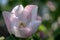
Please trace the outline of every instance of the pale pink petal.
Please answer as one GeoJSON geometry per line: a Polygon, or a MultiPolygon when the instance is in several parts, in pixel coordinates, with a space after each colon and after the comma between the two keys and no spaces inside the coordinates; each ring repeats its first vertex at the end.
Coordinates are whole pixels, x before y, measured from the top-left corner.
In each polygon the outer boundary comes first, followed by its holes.
{"type": "Polygon", "coordinates": [[[26,27],[25,28],[21,28],[19,29],[21,37],[23,36],[24,38],[28,37],[32,35],[32,32],[30,28],[26,27]]]}
{"type": "Polygon", "coordinates": [[[11,13],[13,13],[17,16],[19,16],[22,12],[24,8],[22,5],[18,5],[16,6],[12,9],[11,13]]]}
{"type": "MultiPolygon", "coordinates": [[[[30,22],[29,25],[28,25],[24,28],[18,28],[20,32],[21,37],[20,35],[20,37],[25,38],[30,36],[37,31],[38,28],[41,23],[41,18],[42,17],[38,16],[37,15],[36,20],[30,22]]],[[[17,35],[17,37],[18,37],[18,36],[17,35]]]]}
{"type": "Polygon", "coordinates": [[[22,37],[22,34],[21,36],[19,29],[18,31],[18,27],[14,26],[12,29],[12,34],[13,34],[17,37],[22,37]]]}
{"type": "Polygon", "coordinates": [[[15,26],[12,28],[12,33],[17,37],[26,38],[30,36],[31,36],[32,31],[28,28],[19,28],[15,26]]]}
{"type": "MultiPolygon", "coordinates": [[[[17,28],[19,25],[18,23],[19,23],[20,20],[18,19],[18,17],[15,16],[15,14],[11,14],[11,16],[10,16],[11,25],[12,27],[11,27],[12,34],[15,34],[16,33],[15,31],[16,31],[16,29],[14,29],[16,27],[17,28]]],[[[18,32],[17,33],[18,33],[18,32]]]]}
{"type": "Polygon", "coordinates": [[[38,7],[35,5],[27,5],[23,11],[23,15],[25,16],[22,17],[26,19],[22,19],[26,21],[27,21],[27,25],[31,20],[35,20],[37,15],[37,11],[38,7]]]}
{"type": "Polygon", "coordinates": [[[18,21],[18,17],[17,17],[13,14],[9,12],[4,11],[3,14],[4,19],[7,26],[7,28],[9,32],[9,33],[13,33],[11,32],[13,27],[19,25],[17,24],[19,20],[18,21]]]}
{"type": "Polygon", "coordinates": [[[17,17],[14,15],[16,14],[11,14],[10,16],[11,26],[13,27],[19,25],[17,24],[19,21],[18,17],[17,17]]]}
{"type": "Polygon", "coordinates": [[[8,29],[9,33],[11,33],[11,24],[10,17],[11,13],[9,12],[4,11],[3,14],[4,19],[8,29]]]}
{"type": "Polygon", "coordinates": [[[35,21],[31,21],[30,23],[27,27],[31,29],[32,33],[32,34],[36,32],[40,24],[41,24],[41,20],[33,20],[35,21]]]}
{"type": "Polygon", "coordinates": [[[22,13],[24,8],[23,7],[22,5],[16,5],[18,6],[14,7],[11,13],[15,14],[18,18],[20,20],[19,23],[20,21],[25,23],[26,25],[27,20],[24,14],[22,13]]]}

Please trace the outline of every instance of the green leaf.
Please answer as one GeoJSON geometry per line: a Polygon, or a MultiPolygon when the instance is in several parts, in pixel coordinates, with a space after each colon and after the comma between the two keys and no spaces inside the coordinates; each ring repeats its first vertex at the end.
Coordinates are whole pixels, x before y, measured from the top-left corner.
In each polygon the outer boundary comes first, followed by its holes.
{"type": "Polygon", "coordinates": [[[7,37],[6,36],[5,40],[19,40],[19,38],[14,37],[16,36],[11,35],[7,37]]]}
{"type": "Polygon", "coordinates": [[[38,31],[42,31],[46,33],[47,32],[47,28],[43,25],[42,24],[38,27],[38,31]]]}

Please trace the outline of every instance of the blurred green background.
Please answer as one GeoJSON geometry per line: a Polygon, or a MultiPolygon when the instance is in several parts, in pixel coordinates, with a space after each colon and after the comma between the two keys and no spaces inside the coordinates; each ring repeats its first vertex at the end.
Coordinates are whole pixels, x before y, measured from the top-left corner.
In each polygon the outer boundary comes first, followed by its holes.
{"type": "MultiPolygon", "coordinates": [[[[10,36],[8,32],[2,14],[3,11],[9,11],[10,12],[14,6],[15,7],[16,5],[19,5],[22,4],[25,7],[26,5],[30,5],[30,4],[38,5],[38,15],[42,17],[42,24],[39,26],[38,31],[40,31],[40,33],[41,33],[41,30],[44,33],[43,36],[46,35],[48,37],[42,38],[41,36],[39,37],[36,36],[36,35],[34,36],[34,35],[31,37],[31,39],[28,40],[40,40],[41,39],[41,40],[60,40],[60,23],[57,23],[60,22],[60,21],[58,21],[58,17],[60,17],[60,0],[0,0],[0,38],[1,36],[4,36],[6,39],[9,40],[10,36]],[[53,4],[55,4],[55,8],[57,9],[53,11],[49,9],[49,7],[47,6],[48,10],[43,9],[46,6],[46,4],[48,1],[51,1],[53,4]],[[43,19],[45,16],[44,16],[45,12],[44,11],[49,12],[49,13],[46,13],[50,15],[51,19],[48,20],[43,19]],[[6,2],[5,1],[6,1],[6,2]],[[4,2],[5,2],[5,3],[4,2]],[[43,11],[44,10],[44,11],[43,11]],[[35,37],[36,36],[36,37],[35,37]]],[[[13,37],[11,37],[15,39],[11,39],[11,40],[15,40],[16,38],[13,37]]],[[[17,40],[20,40],[17,38],[17,40]]],[[[24,38],[23,40],[25,40],[24,38]]],[[[39,34],[42,35],[42,34],[39,34]]],[[[48,17],[48,16],[46,15],[48,17]]],[[[60,20],[60,19],[59,19],[60,20]]],[[[22,39],[21,39],[22,40],[22,39]]]]}

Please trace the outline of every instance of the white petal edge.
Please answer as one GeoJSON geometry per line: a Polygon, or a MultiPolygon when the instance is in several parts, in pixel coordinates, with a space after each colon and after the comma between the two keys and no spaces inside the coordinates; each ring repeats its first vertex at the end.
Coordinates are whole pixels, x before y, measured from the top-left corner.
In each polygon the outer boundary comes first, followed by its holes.
{"type": "Polygon", "coordinates": [[[12,34],[13,34],[17,37],[21,37],[21,36],[17,27],[15,25],[12,29],[12,34]]]}
{"type": "Polygon", "coordinates": [[[17,15],[21,14],[24,8],[22,5],[18,5],[16,6],[12,9],[11,13],[13,13],[17,15]]]}

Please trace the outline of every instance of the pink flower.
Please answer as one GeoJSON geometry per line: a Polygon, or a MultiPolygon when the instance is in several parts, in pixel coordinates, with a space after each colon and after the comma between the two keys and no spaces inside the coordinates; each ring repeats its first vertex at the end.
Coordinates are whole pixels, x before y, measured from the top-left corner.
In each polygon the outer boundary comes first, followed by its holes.
{"type": "Polygon", "coordinates": [[[49,1],[47,3],[48,8],[52,11],[55,11],[56,10],[56,6],[53,2],[49,1]]]}
{"type": "Polygon", "coordinates": [[[15,6],[11,12],[8,12],[4,11],[3,14],[4,19],[7,26],[7,28],[10,34],[13,34],[17,37],[25,38],[30,36],[37,31],[38,26],[41,24],[41,17],[37,16],[37,12],[38,8],[36,5],[28,5],[24,8],[22,5],[18,5],[16,6],[15,6]]]}

